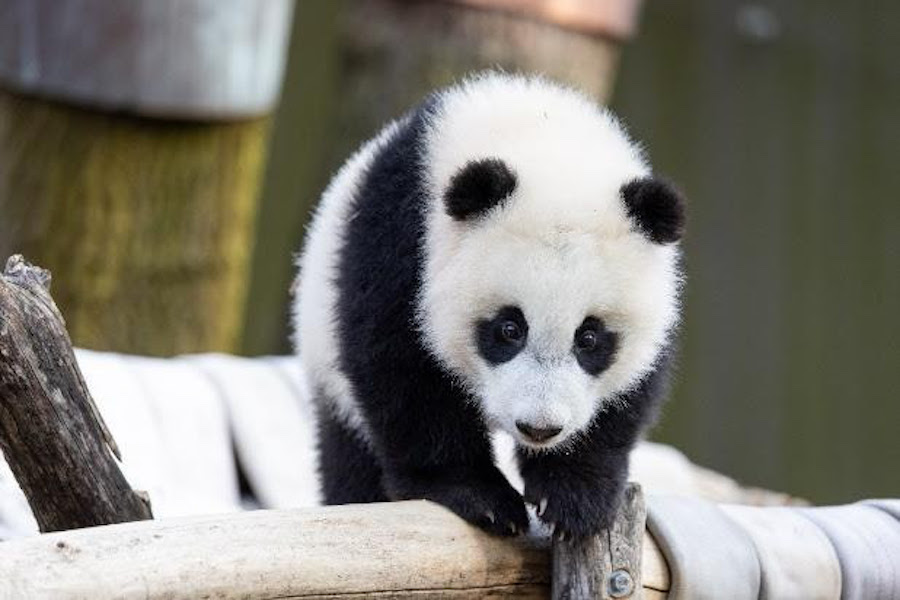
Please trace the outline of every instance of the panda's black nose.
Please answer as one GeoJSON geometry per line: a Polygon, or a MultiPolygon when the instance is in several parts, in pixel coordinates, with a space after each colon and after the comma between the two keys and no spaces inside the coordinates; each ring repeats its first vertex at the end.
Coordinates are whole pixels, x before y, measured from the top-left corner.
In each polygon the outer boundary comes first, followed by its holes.
{"type": "Polygon", "coordinates": [[[516,426],[519,431],[533,441],[538,442],[544,442],[554,437],[562,431],[562,427],[557,426],[541,427],[534,427],[523,421],[516,421],[516,426]]]}

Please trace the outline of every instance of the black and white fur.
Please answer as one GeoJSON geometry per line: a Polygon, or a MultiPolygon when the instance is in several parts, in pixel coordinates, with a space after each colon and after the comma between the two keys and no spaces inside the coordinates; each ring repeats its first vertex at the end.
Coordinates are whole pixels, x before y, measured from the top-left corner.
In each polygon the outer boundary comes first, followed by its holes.
{"type": "Polygon", "coordinates": [[[677,193],[653,176],[644,157],[611,114],[579,94],[542,79],[490,73],[439,92],[363,146],[336,175],[320,202],[301,259],[295,322],[298,348],[318,400],[321,487],[327,504],[419,498],[433,499],[492,533],[517,534],[529,526],[525,503],[495,464],[490,432],[502,431],[514,437],[525,498],[559,535],[584,537],[608,525],[623,489],[630,448],[651,420],[660,397],[672,331],[679,317],[679,240],[683,224],[683,204],[677,193]]]}

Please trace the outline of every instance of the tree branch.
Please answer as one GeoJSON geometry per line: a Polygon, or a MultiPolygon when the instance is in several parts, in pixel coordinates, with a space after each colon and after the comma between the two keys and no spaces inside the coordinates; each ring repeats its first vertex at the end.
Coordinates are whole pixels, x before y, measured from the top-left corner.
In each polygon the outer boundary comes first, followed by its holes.
{"type": "Polygon", "coordinates": [[[56,531],[152,518],[149,503],[129,486],[113,457],[120,457],[118,449],[91,397],[76,362],[64,321],[49,293],[50,276],[49,271],[30,265],[17,255],[10,258],[0,278],[0,448],[28,501],[42,532],[56,531]]]}

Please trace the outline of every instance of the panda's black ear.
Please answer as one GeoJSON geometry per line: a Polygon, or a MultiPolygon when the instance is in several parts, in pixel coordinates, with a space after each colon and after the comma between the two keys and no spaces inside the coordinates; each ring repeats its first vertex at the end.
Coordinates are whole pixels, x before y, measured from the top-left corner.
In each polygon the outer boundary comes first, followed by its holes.
{"type": "Polygon", "coordinates": [[[683,235],[685,223],[685,203],[681,194],[670,184],[662,180],[651,177],[645,177],[630,181],[622,186],[620,191],[629,217],[643,234],[653,242],[660,244],[677,242],[683,235]]]}
{"type": "Polygon", "coordinates": [[[444,198],[446,213],[456,220],[461,221],[482,215],[508,198],[516,188],[517,178],[508,166],[501,160],[494,158],[489,158],[469,162],[452,177],[444,198]]]}

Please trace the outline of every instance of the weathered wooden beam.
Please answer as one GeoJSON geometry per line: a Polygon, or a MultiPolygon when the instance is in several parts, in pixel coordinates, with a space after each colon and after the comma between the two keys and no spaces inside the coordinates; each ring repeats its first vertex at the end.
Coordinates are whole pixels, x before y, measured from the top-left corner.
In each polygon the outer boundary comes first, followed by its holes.
{"type": "MultiPolygon", "coordinates": [[[[327,598],[366,598],[379,593],[390,598],[481,598],[503,596],[519,598],[549,598],[551,558],[545,540],[496,538],[472,527],[439,505],[424,501],[255,512],[132,523],[51,534],[0,544],[0,596],[108,600],[213,597],[220,599],[327,598]]],[[[642,551],[643,582],[650,598],[654,590],[668,590],[668,570],[655,543],[646,537],[642,551]]]]}
{"type": "Polygon", "coordinates": [[[582,540],[553,541],[553,568],[552,599],[556,600],[631,599],[639,600],[644,597],[642,583],[642,550],[646,519],[646,509],[640,486],[630,482],[626,488],[621,506],[611,528],[599,535],[582,540]]]}
{"type": "Polygon", "coordinates": [[[0,278],[0,449],[28,500],[41,530],[47,532],[151,518],[149,502],[130,488],[113,457],[118,450],[91,398],[76,362],[63,319],[49,293],[50,273],[25,262],[21,256],[12,256],[0,278]]]}

